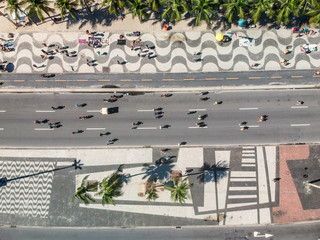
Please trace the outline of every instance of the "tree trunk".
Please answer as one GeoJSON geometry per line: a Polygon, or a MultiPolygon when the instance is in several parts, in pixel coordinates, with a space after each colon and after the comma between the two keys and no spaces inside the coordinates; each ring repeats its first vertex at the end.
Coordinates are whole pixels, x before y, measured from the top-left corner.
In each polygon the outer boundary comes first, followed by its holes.
{"type": "Polygon", "coordinates": [[[5,14],[0,11],[0,16],[4,16],[6,18],[12,23],[14,24],[17,29],[18,27],[18,25],[13,21],[9,18],[6,17],[5,14]]]}
{"type": "Polygon", "coordinates": [[[87,2],[88,1],[84,1],[85,6],[86,8],[90,13],[91,15],[92,13],[92,12],[87,2]]]}
{"type": "Polygon", "coordinates": [[[19,9],[20,11],[26,15],[30,22],[34,23],[37,27],[38,26],[37,23],[34,22],[29,16],[29,14],[28,14],[23,10],[20,8],[19,9]]]}
{"type": "Polygon", "coordinates": [[[57,24],[56,20],[53,19],[50,14],[46,11],[44,11],[55,24],[57,24]]]}

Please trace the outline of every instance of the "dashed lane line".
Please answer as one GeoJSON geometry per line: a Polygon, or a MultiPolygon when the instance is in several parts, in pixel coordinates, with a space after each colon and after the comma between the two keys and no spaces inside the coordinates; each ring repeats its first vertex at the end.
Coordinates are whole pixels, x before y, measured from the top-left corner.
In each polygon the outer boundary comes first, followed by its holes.
{"type": "Polygon", "coordinates": [[[153,130],[158,128],[156,127],[139,127],[134,130],[153,130]]]}
{"type": "Polygon", "coordinates": [[[121,79],[120,81],[124,82],[128,82],[132,80],[130,79],[121,79]]]}
{"type": "Polygon", "coordinates": [[[87,110],[87,112],[100,112],[100,110],[87,110]]]}
{"type": "Polygon", "coordinates": [[[188,109],[188,111],[207,111],[207,109],[188,109]]]}
{"type": "Polygon", "coordinates": [[[205,126],[201,127],[187,127],[191,129],[197,128],[200,129],[208,128],[208,126],[205,126]]]}
{"type": "Polygon", "coordinates": [[[2,113],[6,112],[6,110],[0,110],[0,113],[2,113]]]}
{"type": "Polygon", "coordinates": [[[79,82],[84,82],[89,81],[84,79],[82,80],[75,80],[79,82]]]}
{"type": "Polygon", "coordinates": [[[291,127],[295,127],[304,126],[309,126],[312,124],[290,124],[291,127]]]}
{"type": "Polygon", "coordinates": [[[293,106],[290,108],[295,109],[305,109],[309,107],[307,106],[293,106]]]}
{"type": "Polygon", "coordinates": [[[196,79],[193,78],[189,78],[191,79],[183,79],[186,81],[191,81],[196,79]]]}
{"type": "Polygon", "coordinates": [[[50,128],[36,128],[33,130],[40,131],[53,131],[54,129],[55,128],[48,129],[50,128]]]}
{"type": "Polygon", "coordinates": [[[152,110],[152,112],[155,110],[151,109],[140,109],[136,111],[141,112],[151,112],[152,110]]]}
{"type": "Polygon", "coordinates": [[[260,108],[239,108],[239,110],[258,110],[260,108]]]}
{"type": "Polygon", "coordinates": [[[302,78],[304,76],[291,76],[291,78],[302,78]]]}
{"type": "Polygon", "coordinates": [[[162,81],[175,81],[175,79],[162,79],[162,81]]]}
{"type": "Polygon", "coordinates": [[[259,128],[261,126],[257,125],[249,125],[246,127],[251,128],[259,128]]]}
{"type": "Polygon", "coordinates": [[[248,77],[248,79],[261,79],[261,77],[248,77]]]}
{"type": "Polygon", "coordinates": [[[235,78],[225,78],[228,80],[236,80],[240,78],[237,77],[235,78]]]}
{"type": "Polygon", "coordinates": [[[320,75],[313,75],[313,77],[320,77],[320,75]]]}
{"type": "Polygon", "coordinates": [[[270,78],[277,78],[278,79],[283,77],[281,76],[273,76],[270,78]]]}
{"type": "Polygon", "coordinates": [[[54,80],[57,82],[66,82],[68,80],[54,80]]]}
{"type": "Polygon", "coordinates": [[[152,81],[152,79],[141,79],[141,81],[152,81]]]}
{"type": "Polygon", "coordinates": [[[111,80],[107,79],[101,79],[103,80],[99,80],[97,81],[105,82],[109,82],[111,80]]]}
{"type": "Polygon", "coordinates": [[[47,80],[35,80],[35,82],[45,82],[47,80]]]}
{"type": "Polygon", "coordinates": [[[34,112],[41,113],[53,113],[56,111],[52,110],[37,110],[34,112]]]}
{"type": "Polygon", "coordinates": [[[24,82],[26,80],[14,80],[14,82],[24,82]]]}
{"type": "Polygon", "coordinates": [[[0,131],[3,131],[4,129],[5,128],[0,128],[0,131]]]}
{"type": "Polygon", "coordinates": [[[106,128],[86,128],[86,130],[90,131],[91,130],[106,130],[106,128]]]}
{"type": "Polygon", "coordinates": [[[205,80],[216,80],[216,78],[205,78],[205,80]]]}

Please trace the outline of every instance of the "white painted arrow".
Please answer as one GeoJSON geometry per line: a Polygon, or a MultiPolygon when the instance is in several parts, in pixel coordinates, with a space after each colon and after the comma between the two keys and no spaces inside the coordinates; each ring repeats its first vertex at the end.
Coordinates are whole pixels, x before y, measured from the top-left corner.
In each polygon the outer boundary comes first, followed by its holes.
{"type": "Polygon", "coordinates": [[[269,238],[274,236],[271,234],[265,233],[267,234],[262,235],[264,234],[260,235],[259,236],[260,232],[256,232],[256,230],[254,233],[254,237],[258,237],[263,238],[264,237],[265,238],[269,238]]]}

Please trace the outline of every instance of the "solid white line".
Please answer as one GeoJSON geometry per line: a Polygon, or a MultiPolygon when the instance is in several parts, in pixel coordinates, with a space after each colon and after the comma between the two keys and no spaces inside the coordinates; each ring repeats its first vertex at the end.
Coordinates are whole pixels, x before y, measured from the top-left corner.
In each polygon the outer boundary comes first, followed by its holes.
{"type": "Polygon", "coordinates": [[[251,195],[229,195],[228,198],[231,199],[238,199],[253,198],[257,198],[257,195],[255,194],[251,195]]]}
{"type": "Polygon", "coordinates": [[[252,128],[259,128],[261,126],[257,125],[250,125],[247,127],[252,128]]]}
{"type": "Polygon", "coordinates": [[[151,109],[152,110],[146,109],[147,110],[142,109],[140,110],[136,110],[139,112],[148,112],[152,111],[153,112],[155,110],[151,109]]]}
{"type": "Polygon", "coordinates": [[[258,110],[260,108],[239,108],[239,110],[258,110]]]}
{"type": "Polygon", "coordinates": [[[312,124],[290,124],[291,127],[302,126],[309,126],[312,124]]]}
{"type": "Polygon", "coordinates": [[[308,108],[308,106],[293,106],[290,108],[295,109],[304,108],[308,108]]]}
{"type": "Polygon", "coordinates": [[[100,110],[87,110],[87,112],[100,112],[100,110]]]}
{"type": "Polygon", "coordinates": [[[0,112],[6,112],[6,110],[0,110],[0,112]]]}
{"type": "Polygon", "coordinates": [[[43,113],[44,112],[49,113],[53,113],[56,111],[52,110],[37,110],[35,112],[43,113]]]}
{"type": "Polygon", "coordinates": [[[157,127],[140,127],[138,128],[135,129],[144,130],[157,129],[157,127]]]}
{"type": "Polygon", "coordinates": [[[49,131],[54,130],[54,128],[48,129],[50,128],[36,128],[33,130],[40,130],[38,131],[44,130],[48,130],[49,131]]]}
{"type": "Polygon", "coordinates": [[[192,129],[193,128],[200,128],[198,129],[205,128],[209,128],[206,126],[202,127],[187,127],[192,129]]]}
{"type": "Polygon", "coordinates": [[[106,128],[86,128],[86,130],[106,130],[106,128]]]}
{"type": "Polygon", "coordinates": [[[188,111],[207,111],[207,109],[188,109],[188,111]]]}

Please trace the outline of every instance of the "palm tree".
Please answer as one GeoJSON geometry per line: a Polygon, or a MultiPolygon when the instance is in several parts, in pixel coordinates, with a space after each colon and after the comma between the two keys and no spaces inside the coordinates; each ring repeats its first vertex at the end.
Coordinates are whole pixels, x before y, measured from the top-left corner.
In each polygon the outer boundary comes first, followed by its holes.
{"type": "Polygon", "coordinates": [[[243,19],[248,8],[248,1],[246,0],[228,0],[226,4],[224,4],[225,9],[226,8],[225,12],[225,16],[228,20],[229,24],[230,22],[231,24],[234,19],[235,15],[236,15],[241,19],[243,19]]]}
{"type": "Polygon", "coordinates": [[[148,200],[149,201],[153,200],[154,202],[158,197],[159,199],[159,197],[157,193],[157,189],[156,191],[155,187],[150,187],[150,188],[146,190],[145,194],[147,195],[146,197],[148,200]]]}
{"type": "Polygon", "coordinates": [[[276,23],[279,25],[282,21],[283,22],[286,24],[288,24],[290,20],[290,16],[292,15],[296,17],[297,17],[299,13],[298,8],[298,4],[299,4],[298,0],[285,0],[281,1],[277,11],[277,19],[276,23]]]}
{"type": "Polygon", "coordinates": [[[92,15],[92,13],[91,9],[89,5],[90,2],[94,2],[94,0],[79,0],[79,3],[81,7],[85,7],[92,15]]]}
{"type": "Polygon", "coordinates": [[[250,11],[250,13],[255,25],[259,20],[260,18],[262,13],[264,13],[271,19],[275,16],[275,12],[272,7],[275,1],[273,0],[255,0],[252,5],[252,7],[250,11]]]}
{"type": "Polygon", "coordinates": [[[182,18],[182,14],[188,11],[188,7],[187,6],[183,0],[164,0],[163,2],[165,5],[165,11],[162,15],[162,19],[166,19],[168,15],[171,23],[173,20],[180,21],[182,18]]]}
{"type": "Polygon", "coordinates": [[[211,0],[192,0],[194,4],[192,9],[192,13],[196,16],[196,20],[195,25],[197,26],[201,25],[201,21],[204,20],[205,20],[207,24],[210,24],[210,16],[214,14],[213,8],[212,7],[213,5],[211,0]]]}
{"type": "Polygon", "coordinates": [[[311,23],[315,26],[317,26],[319,24],[320,20],[320,3],[318,2],[316,3],[315,3],[312,9],[307,12],[307,15],[311,17],[309,21],[311,23]]]}
{"type": "Polygon", "coordinates": [[[126,1],[124,0],[103,0],[102,2],[102,6],[103,6],[107,3],[109,7],[109,13],[111,14],[115,14],[113,15],[118,16],[125,5],[126,1]]]}
{"type": "Polygon", "coordinates": [[[132,18],[135,18],[133,17],[138,16],[140,22],[148,18],[149,14],[147,12],[148,8],[148,4],[144,1],[146,0],[133,0],[128,2],[129,8],[130,13],[132,13],[132,18]]]}
{"type": "Polygon", "coordinates": [[[81,187],[78,187],[76,192],[74,196],[72,198],[72,203],[74,203],[75,198],[76,198],[82,201],[86,205],[90,203],[95,201],[91,196],[91,195],[87,193],[88,189],[89,191],[92,186],[84,186],[86,185],[86,181],[89,176],[90,175],[88,175],[84,177],[80,186],[81,187]]]}
{"type": "Polygon", "coordinates": [[[27,8],[25,9],[28,11],[28,15],[31,17],[33,16],[35,12],[40,20],[43,22],[44,22],[44,18],[42,12],[46,13],[55,24],[57,22],[51,17],[49,13],[54,13],[55,10],[54,9],[49,7],[50,1],[44,0],[22,0],[22,4],[28,4],[27,8]]]}
{"type": "Polygon", "coordinates": [[[57,6],[60,10],[61,19],[65,19],[64,18],[67,12],[68,11],[72,17],[72,18],[76,20],[77,18],[76,13],[77,15],[78,11],[76,8],[78,4],[77,1],[61,0],[56,0],[55,6],[57,6]]]}
{"type": "Polygon", "coordinates": [[[184,203],[187,198],[189,198],[187,191],[192,185],[191,183],[187,183],[188,179],[188,177],[187,177],[182,181],[179,184],[178,180],[178,176],[173,179],[173,186],[169,185],[165,185],[164,188],[171,191],[171,198],[174,203],[175,203],[178,201],[180,204],[181,205],[184,203]]]}
{"type": "Polygon", "coordinates": [[[151,9],[155,11],[155,12],[159,12],[161,5],[160,0],[149,0],[147,1],[151,9]]]}
{"type": "Polygon", "coordinates": [[[315,7],[315,5],[319,3],[319,1],[315,0],[300,0],[299,7],[301,10],[303,15],[304,14],[308,11],[305,10],[310,9],[311,9],[315,7]]]}
{"type": "Polygon", "coordinates": [[[122,195],[121,190],[122,186],[122,182],[121,175],[114,173],[112,175],[108,177],[103,179],[102,181],[99,185],[100,191],[94,195],[102,195],[102,205],[108,204],[112,204],[115,205],[113,198],[118,197],[122,195]]]}

